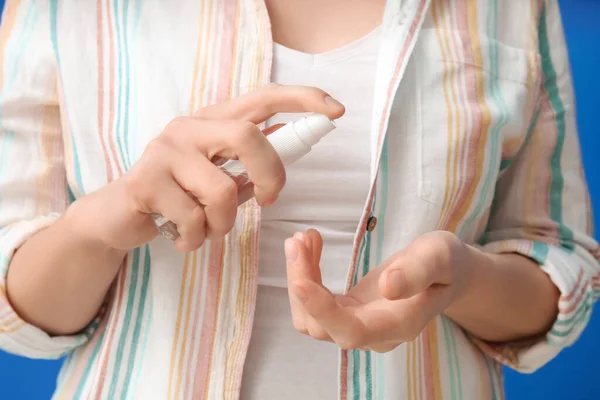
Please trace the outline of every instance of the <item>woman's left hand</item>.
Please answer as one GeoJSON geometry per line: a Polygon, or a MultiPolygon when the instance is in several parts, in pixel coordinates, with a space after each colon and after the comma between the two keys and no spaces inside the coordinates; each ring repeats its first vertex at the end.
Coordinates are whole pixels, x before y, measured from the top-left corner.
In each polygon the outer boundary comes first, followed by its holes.
{"type": "Polygon", "coordinates": [[[394,254],[379,266],[372,270],[344,295],[333,295],[322,283],[319,263],[322,249],[322,238],[316,230],[296,234],[285,242],[288,283],[293,322],[296,329],[317,339],[334,342],[344,349],[366,349],[378,352],[389,352],[402,343],[413,341],[431,320],[450,306],[464,293],[470,279],[471,249],[451,233],[438,231],[425,234],[414,241],[405,249],[394,254]]]}

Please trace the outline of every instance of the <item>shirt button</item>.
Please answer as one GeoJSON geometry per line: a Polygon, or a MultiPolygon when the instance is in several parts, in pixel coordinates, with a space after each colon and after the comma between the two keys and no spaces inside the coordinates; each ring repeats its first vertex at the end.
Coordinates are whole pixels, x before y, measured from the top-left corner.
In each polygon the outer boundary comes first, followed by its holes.
{"type": "Polygon", "coordinates": [[[372,232],[375,228],[377,224],[377,218],[373,216],[370,216],[368,220],[366,229],[368,230],[366,231],[372,232]]]}

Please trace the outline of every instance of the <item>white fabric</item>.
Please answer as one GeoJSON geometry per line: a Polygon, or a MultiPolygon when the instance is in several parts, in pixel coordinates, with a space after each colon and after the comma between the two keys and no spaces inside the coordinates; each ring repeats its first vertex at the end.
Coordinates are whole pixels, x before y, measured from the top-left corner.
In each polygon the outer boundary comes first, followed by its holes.
{"type": "MultiPolygon", "coordinates": [[[[354,236],[368,194],[370,166],[370,131],[377,56],[379,45],[379,28],[357,41],[329,52],[315,55],[299,52],[276,44],[274,50],[273,81],[282,84],[298,84],[319,87],[346,105],[346,114],[336,122],[338,128],[317,144],[307,156],[287,168],[287,184],[275,205],[262,211],[259,259],[259,284],[254,327],[243,378],[242,399],[282,399],[289,395],[289,388],[294,386],[295,398],[316,399],[334,399],[337,395],[337,375],[338,353],[337,347],[300,334],[293,328],[288,297],[283,241],[298,231],[316,227],[325,239],[321,265],[324,284],[335,292],[341,293],[345,286],[344,276],[350,262],[354,236]]],[[[280,115],[268,120],[269,124],[287,122],[299,116],[280,115]]]]}

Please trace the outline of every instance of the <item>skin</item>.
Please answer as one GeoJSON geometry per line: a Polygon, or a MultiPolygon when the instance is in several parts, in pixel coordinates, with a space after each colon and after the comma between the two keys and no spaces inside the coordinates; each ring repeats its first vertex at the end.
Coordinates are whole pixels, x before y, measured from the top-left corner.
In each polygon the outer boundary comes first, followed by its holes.
{"type": "MultiPolygon", "coordinates": [[[[156,211],[177,223],[181,234],[175,245],[181,252],[199,248],[206,237],[217,238],[229,231],[235,218],[237,193],[232,182],[209,162],[214,157],[237,157],[243,162],[255,184],[256,199],[263,205],[273,203],[285,182],[285,173],[280,161],[256,125],[278,112],[319,112],[338,119],[344,112],[344,107],[318,89],[272,86],[230,101],[199,110],[194,117],[174,119],[158,138],[150,143],[140,161],[124,176],[74,203],[59,221],[30,238],[15,254],[8,271],[7,293],[14,308],[27,321],[54,335],[75,333],[87,325],[97,313],[129,250],[152,240],[158,233],[149,214],[156,211]],[[200,199],[201,207],[185,194],[189,189],[200,199]]],[[[544,334],[557,314],[558,290],[532,260],[516,255],[490,255],[465,245],[451,233],[436,232],[425,235],[369,273],[345,296],[334,296],[321,284],[319,262],[323,244],[317,231],[301,232],[286,242],[288,276],[294,324],[298,330],[321,340],[331,340],[346,348],[371,348],[377,351],[388,351],[405,341],[413,340],[431,318],[443,312],[479,338],[495,341],[512,340],[544,334]]],[[[275,41],[292,48],[311,53],[328,51],[362,37],[380,23],[384,2],[368,0],[267,0],[275,41]]]]}
{"type": "Polygon", "coordinates": [[[76,201],[56,223],[27,240],[16,253],[10,265],[7,278],[7,292],[10,302],[22,318],[54,335],[75,333],[85,327],[96,315],[129,250],[144,244],[159,235],[150,214],[156,211],[177,223],[181,236],[174,244],[180,252],[198,249],[206,238],[219,238],[229,232],[235,220],[237,208],[237,188],[234,181],[210,162],[214,157],[237,158],[244,164],[253,182],[257,201],[263,206],[274,202],[285,182],[285,171],[281,161],[257,125],[279,112],[320,112],[335,120],[345,112],[344,107],[321,90],[314,88],[272,85],[232,100],[198,110],[194,117],[179,117],[170,122],[163,132],[147,146],[141,158],[128,173],[95,192],[76,201]],[[198,199],[201,206],[187,195],[190,190],[198,199]]]}
{"type": "MultiPolygon", "coordinates": [[[[369,348],[379,351],[389,351],[401,343],[413,340],[431,319],[442,312],[474,335],[482,339],[499,342],[535,337],[544,334],[551,326],[558,312],[559,291],[534,261],[516,254],[492,255],[463,244],[455,235],[447,232],[434,232],[416,239],[411,245],[395,254],[366,276],[344,296],[334,296],[321,284],[319,262],[323,242],[316,231],[300,232],[285,245],[288,252],[288,281],[294,326],[301,332],[322,340],[334,341],[344,348],[369,348]],[[289,257],[295,250],[298,255],[295,260],[289,257]]],[[[267,0],[275,42],[307,53],[319,53],[331,50],[361,38],[380,24],[385,0],[267,0]]]]}
{"type": "Polygon", "coordinates": [[[503,342],[535,337],[547,331],[554,320],[557,310],[558,292],[550,280],[533,261],[515,254],[499,255],[488,254],[466,245],[450,232],[432,232],[419,237],[406,248],[397,252],[372,270],[344,295],[333,295],[322,283],[319,262],[323,250],[321,235],[315,230],[297,233],[286,241],[287,274],[293,322],[296,329],[319,340],[334,342],[344,349],[367,349],[379,352],[389,352],[402,343],[413,341],[433,318],[440,314],[446,315],[477,337],[492,342],[503,342]]]}

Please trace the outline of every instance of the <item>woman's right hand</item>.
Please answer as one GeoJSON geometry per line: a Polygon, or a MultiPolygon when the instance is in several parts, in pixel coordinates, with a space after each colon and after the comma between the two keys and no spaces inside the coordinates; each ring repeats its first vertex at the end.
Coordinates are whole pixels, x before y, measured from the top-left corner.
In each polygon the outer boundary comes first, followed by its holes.
{"type": "Polygon", "coordinates": [[[257,125],[275,114],[283,112],[318,112],[335,119],[344,114],[344,107],[323,91],[310,87],[270,85],[231,100],[200,109],[193,117],[179,117],[170,122],[160,135],[149,143],[140,159],[125,175],[93,193],[78,200],[69,208],[65,216],[77,233],[114,249],[127,250],[137,247],[153,239],[159,233],[151,215],[156,212],[177,224],[180,236],[174,243],[179,251],[191,251],[200,247],[206,238],[218,238],[228,234],[234,223],[238,206],[237,187],[233,180],[211,162],[214,157],[237,158],[243,163],[254,185],[255,197],[260,205],[268,205],[275,201],[285,182],[285,170],[277,154],[257,125]],[[189,191],[197,198],[198,203],[188,196],[189,191]]]}

